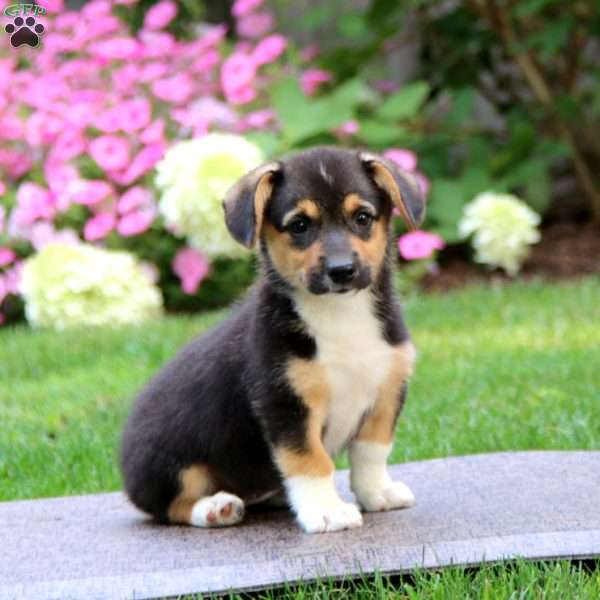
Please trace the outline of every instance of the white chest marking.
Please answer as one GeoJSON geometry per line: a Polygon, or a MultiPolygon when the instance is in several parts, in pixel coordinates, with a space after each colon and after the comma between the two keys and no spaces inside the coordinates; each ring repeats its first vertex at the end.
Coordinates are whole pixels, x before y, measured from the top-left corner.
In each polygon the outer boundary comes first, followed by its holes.
{"type": "Polygon", "coordinates": [[[330,295],[324,296],[302,295],[295,301],[298,311],[308,327],[309,333],[315,338],[317,346],[317,363],[325,369],[331,391],[324,441],[325,448],[332,455],[340,451],[356,431],[365,412],[371,408],[376,400],[378,389],[391,368],[394,350],[384,339],[380,323],[373,314],[372,297],[369,291],[364,290],[352,295],[336,296],[330,295]]]}

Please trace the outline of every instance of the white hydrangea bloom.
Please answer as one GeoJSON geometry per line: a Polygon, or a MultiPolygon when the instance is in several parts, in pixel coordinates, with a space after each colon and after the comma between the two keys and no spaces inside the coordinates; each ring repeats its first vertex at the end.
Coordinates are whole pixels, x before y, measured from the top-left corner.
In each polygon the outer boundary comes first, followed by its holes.
{"type": "Polygon", "coordinates": [[[73,245],[50,244],[25,262],[22,277],[22,291],[25,301],[26,317],[33,327],[49,327],[60,331],[72,326],[115,325],[138,323],[162,314],[162,297],[158,288],[151,282],[138,261],[130,253],[109,251],[86,244],[73,245]]]}
{"type": "Polygon", "coordinates": [[[497,193],[488,191],[480,194],[469,204],[465,208],[459,226],[460,234],[465,238],[473,235],[472,244],[476,251],[476,260],[481,263],[501,267],[512,277],[518,272],[529,251],[529,246],[541,240],[538,228],[540,221],[539,215],[514,195],[497,193]]]}
{"type": "Polygon", "coordinates": [[[264,157],[259,147],[240,136],[231,134],[212,133],[197,139],[181,142],[172,147],[157,166],[156,185],[163,190],[159,206],[167,224],[177,235],[186,236],[190,244],[210,257],[223,256],[242,256],[245,251],[231,236],[225,225],[222,202],[226,193],[240,177],[263,162],[264,157]]]}

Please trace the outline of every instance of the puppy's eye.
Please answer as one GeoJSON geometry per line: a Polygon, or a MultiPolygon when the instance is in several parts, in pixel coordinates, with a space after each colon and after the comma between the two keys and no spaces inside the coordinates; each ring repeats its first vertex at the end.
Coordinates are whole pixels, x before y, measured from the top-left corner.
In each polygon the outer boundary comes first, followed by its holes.
{"type": "Polygon", "coordinates": [[[288,229],[292,234],[297,235],[303,234],[307,231],[310,224],[310,220],[306,217],[302,216],[293,219],[289,224],[288,229]]]}
{"type": "Polygon", "coordinates": [[[354,217],[356,224],[362,227],[366,227],[371,224],[373,220],[373,216],[368,212],[363,210],[358,212],[354,217]]]}

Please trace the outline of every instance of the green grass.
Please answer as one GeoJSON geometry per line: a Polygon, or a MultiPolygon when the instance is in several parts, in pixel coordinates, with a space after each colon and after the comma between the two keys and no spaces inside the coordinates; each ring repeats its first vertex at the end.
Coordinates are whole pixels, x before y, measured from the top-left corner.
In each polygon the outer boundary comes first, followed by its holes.
{"type": "MultiPolygon", "coordinates": [[[[406,317],[421,355],[398,431],[393,460],[397,462],[457,454],[518,449],[600,449],[600,278],[590,278],[567,284],[518,283],[499,287],[476,287],[445,295],[411,297],[406,303],[406,317]]],[[[81,330],[59,334],[20,327],[0,329],[0,500],[6,500],[116,490],[121,486],[115,456],[120,430],[136,390],[188,340],[224,316],[222,312],[195,317],[171,317],[144,327],[119,330],[81,330]]],[[[367,597],[430,598],[541,598],[600,597],[599,575],[586,574],[565,562],[547,566],[520,564],[513,568],[486,568],[474,573],[454,569],[438,574],[417,575],[411,582],[392,587],[383,580],[351,586],[352,593],[367,597]]],[[[295,590],[290,597],[345,597],[348,587],[329,584],[295,590]]]]}
{"type": "MultiPolygon", "coordinates": [[[[418,572],[408,577],[390,579],[379,576],[369,579],[340,582],[331,581],[314,584],[305,584],[292,588],[260,592],[252,595],[255,600],[338,600],[355,599],[382,600],[440,600],[445,599],[468,600],[597,600],[600,596],[600,573],[594,572],[583,566],[566,562],[536,563],[517,561],[509,565],[486,565],[476,570],[466,570],[462,568],[454,568],[436,572],[418,572]]],[[[231,599],[241,600],[241,596],[232,594],[231,599]]]]}

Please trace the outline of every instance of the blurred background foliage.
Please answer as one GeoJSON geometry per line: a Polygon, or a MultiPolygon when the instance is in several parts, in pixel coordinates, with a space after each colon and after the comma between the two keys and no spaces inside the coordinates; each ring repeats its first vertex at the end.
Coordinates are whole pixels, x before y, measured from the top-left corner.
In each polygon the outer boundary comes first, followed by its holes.
{"type": "MultiPolygon", "coordinates": [[[[424,0],[316,1],[272,0],[269,4],[278,17],[279,28],[302,45],[317,43],[321,51],[318,60],[321,67],[335,74],[328,93],[314,100],[304,97],[294,77],[282,82],[274,94],[274,106],[283,124],[283,139],[258,133],[256,139],[268,152],[280,152],[292,148],[332,142],[331,129],[347,120],[356,119],[361,127],[355,141],[376,150],[398,145],[418,153],[421,168],[432,181],[427,224],[451,243],[459,241],[456,224],[465,206],[477,192],[486,189],[515,192],[548,219],[600,220],[600,4],[595,0],[461,0],[439,1],[424,0]]],[[[228,21],[231,2],[185,2],[178,23],[203,16],[214,22],[228,21]]],[[[133,26],[142,21],[139,12],[153,2],[145,0],[138,7],[133,26]]]]}
{"type": "MultiPolygon", "coordinates": [[[[271,155],[317,143],[337,142],[331,131],[349,119],[358,121],[360,130],[352,141],[379,150],[394,144],[417,152],[421,168],[432,181],[427,223],[449,242],[459,241],[456,225],[465,204],[483,189],[516,192],[536,210],[549,218],[593,219],[600,222],[600,9],[597,0],[447,0],[355,0],[272,0],[266,4],[277,16],[278,28],[302,46],[319,45],[318,64],[334,75],[326,92],[309,99],[302,92],[295,75],[281,81],[273,91],[273,106],[282,124],[282,136],[262,131],[250,136],[271,155]]],[[[169,31],[183,37],[193,35],[193,25],[203,20],[229,25],[229,38],[236,40],[230,0],[180,0],[178,17],[169,25],[169,31]]],[[[145,13],[157,0],[141,0],[138,4],[117,9],[135,32],[141,26],[145,13]]]]}
{"type": "MultiPolygon", "coordinates": [[[[364,146],[379,152],[394,147],[410,150],[418,156],[419,169],[430,180],[426,229],[438,234],[452,247],[467,249],[458,226],[465,207],[476,195],[487,190],[515,193],[543,217],[543,224],[559,221],[600,223],[600,9],[597,0],[437,0],[267,0],[263,8],[275,16],[276,30],[289,40],[283,61],[264,67],[268,84],[258,102],[242,110],[270,107],[276,115],[276,126],[256,128],[243,133],[271,157],[319,143],[364,146]],[[306,93],[300,74],[317,68],[328,74],[315,93],[306,93]],[[352,131],[342,130],[348,122],[356,125],[352,131]]],[[[143,235],[125,238],[113,232],[105,240],[106,247],[128,250],[157,266],[166,305],[171,310],[190,310],[225,305],[253,280],[254,260],[215,259],[209,276],[194,296],[183,293],[170,261],[182,242],[168,236],[157,222],[143,235]]],[[[225,54],[248,42],[237,35],[231,0],[180,0],[177,14],[165,30],[182,39],[195,39],[206,23],[226,23],[225,54]]],[[[136,33],[156,0],[141,0],[133,5],[115,7],[115,12],[136,33]]],[[[81,232],[88,214],[75,205],[56,222],[81,232]]],[[[82,157],[77,166],[89,178],[103,176],[89,157],[82,157]]],[[[19,313],[22,307],[18,298],[9,298],[6,314],[19,313]]],[[[8,211],[15,203],[15,189],[9,189],[2,201],[8,211]]],[[[32,248],[12,245],[19,258],[26,258],[32,248]]],[[[71,8],[82,7],[86,2],[72,0],[66,4],[71,8]]],[[[151,188],[151,175],[142,181],[151,188]]]]}

